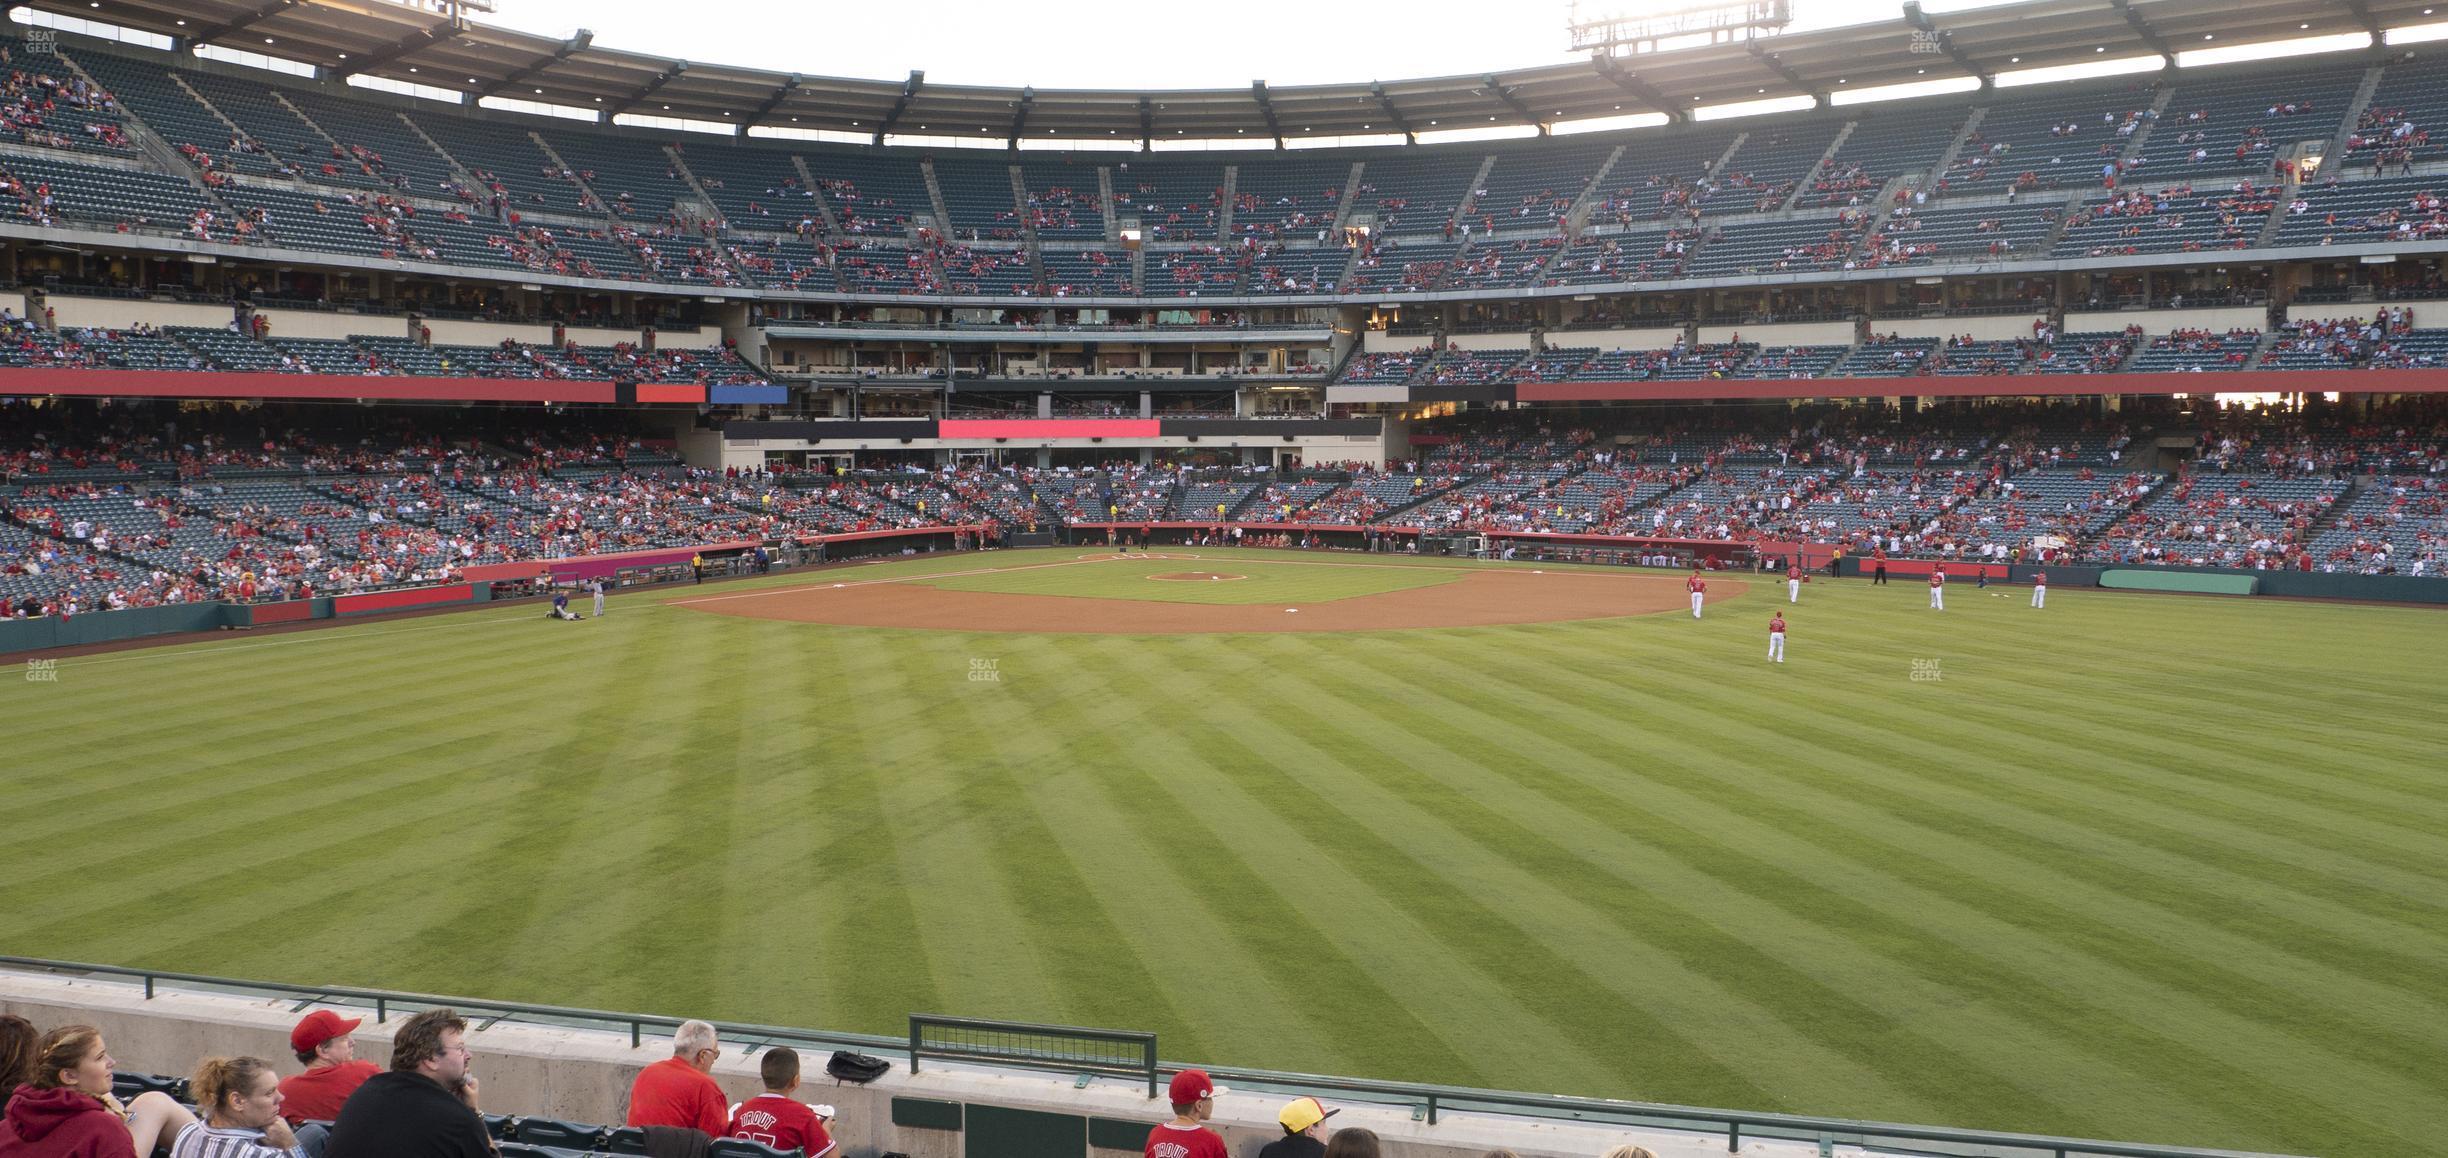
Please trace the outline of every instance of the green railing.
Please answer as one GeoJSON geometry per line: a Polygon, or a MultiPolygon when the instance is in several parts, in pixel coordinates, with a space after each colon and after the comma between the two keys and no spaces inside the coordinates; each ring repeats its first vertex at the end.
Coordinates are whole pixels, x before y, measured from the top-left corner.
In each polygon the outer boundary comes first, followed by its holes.
{"type": "Polygon", "coordinates": [[[911,1073],[919,1072],[921,1057],[1133,1078],[1144,1082],[1148,1098],[1156,1097],[1159,1067],[1155,1034],[1149,1033],[914,1014],[909,1019],[908,1053],[911,1073]]]}
{"type": "MultiPolygon", "coordinates": [[[[1996,1158],[2098,1156],[2113,1158],[2289,1158],[2255,1153],[1615,1100],[1365,1080],[1288,1072],[1203,1066],[1219,1084],[1244,1090],[1343,1095],[1344,1100],[1410,1108],[1415,1119],[1434,1125],[1443,1113],[1476,1111],[1519,1118],[1627,1127],[1658,1127],[1725,1135],[1728,1152],[1738,1152],[1746,1136],[1862,1146],[1880,1149],[1996,1158]]],[[[907,1041],[869,1034],[835,1033],[754,1024],[714,1022],[725,1037],[749,1046],[764,1044],[880,1050],[907,1048],[913,1073],[921,1057],[1080,1074],[1084,1082],[1097,1075],[1143,1080],[1149,1098],[1157,1096],[1159,1077],[1189,1067],[1157,1060],[1154,1034],[912,1014],[907,1041]]],[[[299,1011],[317,1003],[370,1008],[379,1024],[393,1011],[447,1006],[478,1016],[478,1029],[505,1022],[626,1030],[632,1048],[642,1045],[647,1029],[674,1030],[683,1018],[371,989],[252,981],[156,970],[0,956],[0,967],[134,979],[150,1000],[164,983],[203,990],[272,995],[296,1000],[299,1011]]]]}

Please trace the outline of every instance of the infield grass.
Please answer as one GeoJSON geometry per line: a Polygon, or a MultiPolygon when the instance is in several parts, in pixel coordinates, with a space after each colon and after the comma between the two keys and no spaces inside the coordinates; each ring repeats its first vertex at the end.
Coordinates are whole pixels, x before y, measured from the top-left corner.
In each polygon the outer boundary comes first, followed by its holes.
{"type": "Polygon", "coordinates": [[[1432,561],[1378,563],[1239,559],[1211,548],[1203,558],[1134,558],[923,580],[926,585],[947,590],[1203,604],[1281,604],[1293,606],[1444,584],[1461,578],[1465,570],[1454,565],[1434,566],[1432,561]],[[1156,575],[1223,574],[1235,577],[1223,580],[1156,579],[1156,575]]]}
{"type": "MultiPolygon", "coordinates": [[[[2448,799],[2437,707],[2448,621],[2439,610],[2057,590],[2045,612],[1957,583],[1940,615],[1919,586],[1816,582],[1789,608],[1779,583],[1687,616],[1336,635],[978,635],[759,621],[666,605],[748,584],[615,597],[606,620],[548,624],[532,606],[63,660],[55,683],[1,682],[0,949],[19,955],[893,1033],[913,1011],[1156,1030],[1167,1059],[2162,1142],[2374,1158],[2428,1147],[2448,1128],[2448,799]],[[1789,664],[1762,662],[1771,608],[1793,621],[1789,664]]],[[[828,573],[864,579],[1075,559],[1072,551],[918,559],[828,573]]],[[[1255,574],[1337,556],[1216,551],[1155,566],[1255,574]]],[[[1281,581],[1384,584],[1400,570],[1305,567],[1281,581]]],[[[1028,585],[1088,567],[973,578],[1028,585]]]]}

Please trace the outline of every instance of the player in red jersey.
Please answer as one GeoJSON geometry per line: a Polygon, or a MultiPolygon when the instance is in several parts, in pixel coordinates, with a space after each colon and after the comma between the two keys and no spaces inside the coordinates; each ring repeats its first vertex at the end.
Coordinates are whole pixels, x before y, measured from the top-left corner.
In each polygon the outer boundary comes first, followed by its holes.
{"type": "Polygon", "coordinates": [[[2043,608],[2045,604],[2047,577],[2045,572],[2035,572],[2033,579],[2034,585],[2031,603],[2032,608],[2043,608]]]}
{"type": "Polygon", "coordinates": [[[1769,628],[1769,659],[1778,663],[1784,662],[1784,652],[1786,636],[1786,622],[1780,612],[1774,613],[1769,628]]]}
{"type": "Polygon", "coordinates": [[[1943,592],[1946,579],[1943,568],[1932,571],[1929,583],[1930,589],[1930,609],[1944,611],[1943,592]]]}
{"type": "Polygon", "coordinates": [[[1179,1072],[1170,1083],[1169,1093],[1175,1114],[1174,1120],[1153,1127],[1144,1149],[1143,1158],[1228,1158],[1228,1152],[1220,1135],[1201,1124],[1213,1116],[1213,1099],[1217,1091],[1205,1071],[1193,1069],[1179,1072]]]}
{"type": "Polygon", "coordinates": [[[1687,592],[1689,592],[1692,615],[1695,619],[1701,618],[1707,584],[1701,576],[1700,570],[1696,568],[1686,583],[1687,592]]]}
{"type": "Polygon", "coordinates": [[[1789,590],[1789,603],[1798,603],[1798,596],[1803,577],[1803,571],[1797,560],[1789,566],[1787,578],[1789,590]]]}

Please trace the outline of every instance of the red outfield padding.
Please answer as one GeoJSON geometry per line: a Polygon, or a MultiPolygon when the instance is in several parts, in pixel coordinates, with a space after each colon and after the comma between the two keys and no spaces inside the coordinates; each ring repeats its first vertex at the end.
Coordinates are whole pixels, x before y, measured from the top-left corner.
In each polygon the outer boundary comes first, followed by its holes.
{"type": "MultiPolygon", "coordinates": [[[[615,383],[559,380],[515,380],[466,377],[412,377],[230,372],[28,368],[0,370],[0,396],[41,396],[58,395],[136,397],[352,399],[613,403],[615,399],[615,383]]],[[[689,387],[698,402],[703,400],[703,387],[689,387]]]]}
{"type": "Polygon", "coordinates": [[[1917,397],[2089,395],[2184,395],[2218,393],[2448,393],[2448,369],[2355,370],[2315,370],[1960,376],[1956,377],[1848,378],[1599,382],[1517,383],[1518,401],[1587,401],[1644,399],[1716,399],[1812,397],[1917,397]]]}
{"type": "Polygon", "coordinates": [[[337,596],[333,600],[333,614],[337,616],[470,602],[475,590],[469,582],[445,585],[337,596]]]}
{"type": "Polygon", "coordinates": [[[275,623],[308,621],[313,618],[313,601],[309,599],[298,599],[279,602],[254,604],[247,607],[252,625],[275,623]]]}

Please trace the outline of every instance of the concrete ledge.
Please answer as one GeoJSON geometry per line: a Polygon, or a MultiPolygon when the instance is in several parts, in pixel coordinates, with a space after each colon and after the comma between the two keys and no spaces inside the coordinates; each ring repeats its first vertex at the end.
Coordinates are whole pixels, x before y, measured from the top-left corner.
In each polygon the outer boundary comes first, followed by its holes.
{"type": "MultiPolygon", "coordinates": [[[[158,986],[148,1001],[139,983],[0,971],[0,1011],[25,1017],[41,1028],[73,1023],[98,1025],[123,1069],[185,1076],[206,1055],[252,1054],[273,1061],[285,1075],[299,1069],[287,1047],[287,1033],[301,1014],[293,1000],[158,986]]],[[[894,1127],[890,1100],[903,1097],[1147,1123],[1168,1119],[1170,1110],[1127,1079],[1100,1078],[1079,1089],[1072,1075],[928,1062],[920,1074],[908,1074],[906,1054],[885,1053],[893,1072],[865,1087],[837,1083],[823,1074],[824,1054],[802,1046],[802,1101],[832,1103],[840,1112],[835,1132],[845,1158],[872,1158],[894,1150],[917,1158],[956,1158],[995,1151],[993,1140],[948,1131],[894,1127]]],[[[469,1033],[486,1112],[616,1124],[625,1117],[628,1090],[639,1069],[668,1055],[668,1038],[652,1037],[632,1050],[625,1033],[503,1022],[469,1033]]],[[[1440,1111],[1436,1126],[1414,1119],[1411,1107],[1358,1103],[1327,1096],[1338,1127],[1363,1126],[1380,1134],[1390,1158],[1479,1158],[1492,1148],[1510,1148],[1526,1158],[1590,1158],[1627,1141],[1648,1147],[1664,1158],[1721,1158],[1726,1152],[1723,1135],[1440,1111]]],[[[1248,1158],[1281,1134],[1274,1113],[1298,1091],[1235,1090],[1227,1086],[1212,1123],[1238,1158],[1248,1158]]],[[[752,1042],[729,1041],[713,1075],[735,1101],[760,1089],[752,1042]]],[[[388,1025],[376,1025],[368,1009],[345,1007],[347,1016],[367,1015],[358,1033],[360,1057],[383,1064],[392,1032],[405,1015],[393,1010],[388,1025]]],[[[1745,1138],[1743,1153],[1758,1158],[1814,1158],[1817,1145],[1745,1138]]]]}

